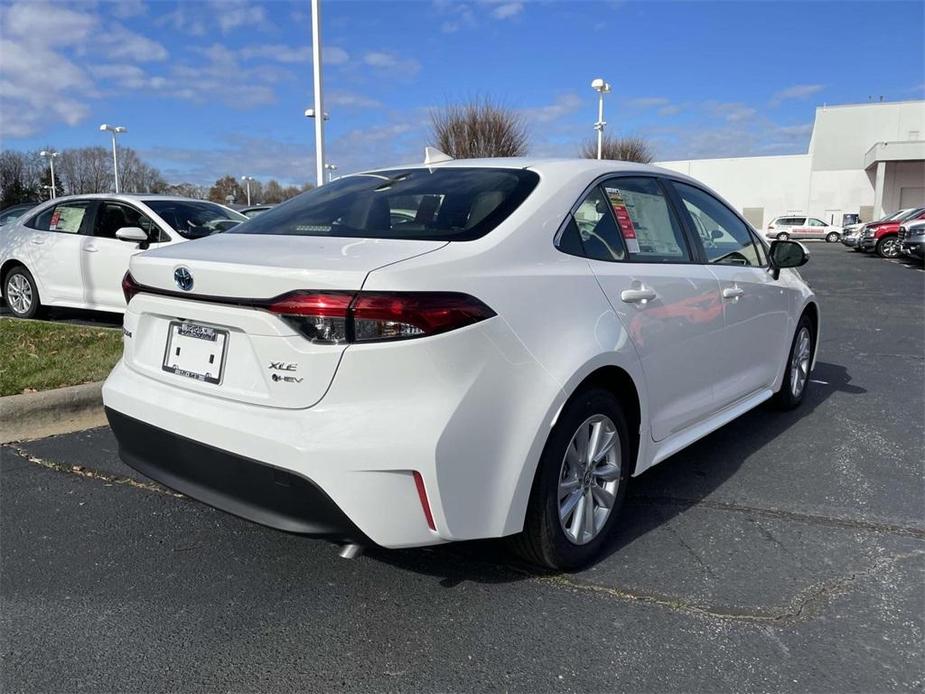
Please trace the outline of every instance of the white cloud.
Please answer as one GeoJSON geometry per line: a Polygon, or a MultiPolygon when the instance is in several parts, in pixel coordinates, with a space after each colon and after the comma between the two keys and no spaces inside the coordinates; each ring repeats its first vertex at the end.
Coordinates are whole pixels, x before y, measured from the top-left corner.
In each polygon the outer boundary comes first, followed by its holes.
{"type": "Polygon", "coordinates": [[[267,22],[264,8],[258,5],[240,4],[233,5],[222,0],[212,3],[219,27],[224,34],[240,27],[262,26],[267,22]]]}
{"type": "Polygon", "coordinates": [[[584,101],[574,92],[570,92],[557,96],[553,103],[537,107],[523,109],[521,112],[528,121],[541,124],[547,124],[558,120],[577,111],[584,105],[584,101]]]}
{"type": "Polygon", "coordinates": [[[815,84],[802,84],[792,86],[776,92],[772,97],[770,102],[772,106],[777,106],[787,100],[807,98],[823,90],[825,85],[815,84]]]}
{"type": "Polygon", "coordinates": [[[504,2],[506,3],[500,4],[491,11],[491,15],[496,19],[502,20],[511,18],[521,13],[523,9],[523,2],[504,2]]]}
{"type": "Polygon", "coordinates": [[[377,100],[356,93],[341,91],[333,91],[326,94],[324,98],[325,105],[338,106],[349,108],[378,108],[382,107],[382,103],[377,100]]]}
{"type": "Polygon", "coordinates": [[[257,58],[268,59],[284,63],[291,63],[310,62],[312,54],[310,46],[293,47],[281,44],[267,44],[263,45],[258,45],[248,46],[241,49],[240,54],[245,60],[249,60],[257,58]]]}
{"type": "Polygon", "coordinates": [[[112,11],[113,15],[119,18],[124,19],[143,15],[147,13],[147,7],[142,0],[112,0],[112,11]]]}
{"type": "Polygon", "coordinates": [[[162,61],[167,59],[168,53],[164,46],[158,42],[134,32],[119,24],[110,24],[100,42],[109,58],[137,62],[162,61]]]}
{"type": "Polygon", "coordinates": [[[421,67],[417,61],[412,59],[404,59],[391,53],[374,51],[365,54],[363,60],[369,66],[381,70],[391,72],[397,74],[412,75],[418,72],[421,67]]]}
{"type": "Polygon", "coordinates": [[[3,35],[8,36],[17,36],[34,43],[43,42],[45,37],[52,41],[57,48],[83,43],[99,22],[96,16],[79,12],[57,5],[42,3],[21,2],[13,5],[5,12],[3,35]]]}
{"type": "Polygon", "coordinates": [[[628,100],[627,104],[631,107],[636,108],[643,108],[664,107],[671,103],[669,99],[664,97],[639,97],[628,100]]]}

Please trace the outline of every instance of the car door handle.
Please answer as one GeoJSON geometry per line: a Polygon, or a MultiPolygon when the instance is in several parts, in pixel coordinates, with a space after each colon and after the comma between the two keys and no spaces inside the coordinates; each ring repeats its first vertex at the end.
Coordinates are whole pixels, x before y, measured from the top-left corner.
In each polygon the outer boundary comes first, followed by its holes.
{"type": "Polygon", "coordinates": [[[31,238],[31,243],[35,245],[43,245],[45,241],[44,239],[38,238],[31,238]]]}
{"type": "Polygon", "coordinates": [[[654,290],[646,288],[639,289],[629,289],[621,291],[621,300],[626,303],[638,303],[656,299],[657,296],[654,290]]]}
{"type": "Polygon", "coordinates": [[[745,293],[743,289],[736,286],[732,287],[727,287],[722,290],[722,297],[725,299],[730,299],[737,298],[741,296],[745,293]]]}
{"type": "Polygon", "coordinates": [[[99,248],[94,245],[85,245],[82,250],[86,252],[90,253],[97,252],[99,248]]]}

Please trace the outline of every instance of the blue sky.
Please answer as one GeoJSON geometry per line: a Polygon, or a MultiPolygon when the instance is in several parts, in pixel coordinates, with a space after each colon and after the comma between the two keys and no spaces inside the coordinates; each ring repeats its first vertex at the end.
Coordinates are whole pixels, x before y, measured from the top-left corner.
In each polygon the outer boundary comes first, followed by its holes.
{"type": "MultiPolygon", "coordinates": [[[[656,2],[383,0],[372,2],[326,0],[322,6],[327,122],[328,159],[338,165],[338,173],[420,159],[427,141],[430,109],[473,96],[489,96],[524,114],[534,155],[573,156],[596,118],[596,95],[588,84],[599,75],[615,87],[606,104],[607,131],[648,137],[660,159],[805,152],[816,105],[925,97],[925,69],[920,38],[925,19],[925,2],[656,2]]],[[[135,148],[173,182],[210,183],[223,174],[298,182],[313,180],[313,131],[302,111],[311,104],[311,31],[308,2],[195,1],[50,3],[0,1],[0,136],[4,150],[109,144],[97,127],[102,121],[129,127],[124,144],[135,148]]]]}

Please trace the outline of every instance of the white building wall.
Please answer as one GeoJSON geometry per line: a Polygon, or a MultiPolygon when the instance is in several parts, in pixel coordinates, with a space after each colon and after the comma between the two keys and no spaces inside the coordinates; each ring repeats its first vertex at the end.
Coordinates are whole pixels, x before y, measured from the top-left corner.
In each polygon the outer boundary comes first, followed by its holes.
{"type": "Polygon", "coordinates": [[[751,157],[658,162],[658,166],[689,175],[714,189],[741,212],[746,208],[764,208],[762,228],[776,216],[790,212],[806,212],[809,203],[810,179],[810,155],[783,156],[751,157]]]}
{"type": "MultiPolygon", "coordinates": [[[[840,225],[843,213],[858,213],[862,207],[874,207],[876,166],[865,171],[865,154],[875,143],[925,139],[925,101],[879,103],[817,108],[808,154],[799,155],[666,161],[656,165],[690,175],[716,190],[741,212],[746,208],[763,208],[762,228],[777,216],[790,213],[803,213],[840,225]]],[[[887,167],[887,178],[884,182],[883,210],[892,211],[899,208],[901,189],[925,186],[925,169],[920,162],[890,162],[887,167]]],[[[907,192],[906,197],[915,196],[915,192],[907,192]]]]}

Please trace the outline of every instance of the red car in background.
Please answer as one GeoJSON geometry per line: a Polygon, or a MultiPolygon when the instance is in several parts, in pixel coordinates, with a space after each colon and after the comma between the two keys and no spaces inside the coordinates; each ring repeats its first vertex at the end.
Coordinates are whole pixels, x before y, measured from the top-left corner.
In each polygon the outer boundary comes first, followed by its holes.
{"type": "Polygon", "coordinates": [[[858,241],[857,248],[864,251],[876,250],[877,254],[885,258],[897,258],[901,253],[901,244],[898,235],[899,228],[902,223],[925,219],[925,208],[916,208],[897,218],[871,222],[865,225],[858,241]]]}

